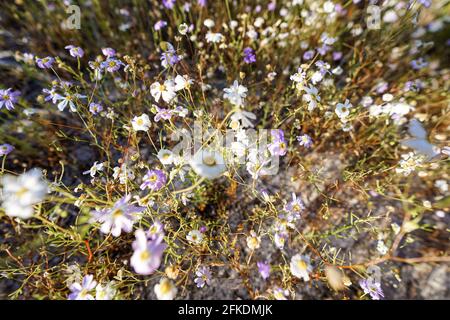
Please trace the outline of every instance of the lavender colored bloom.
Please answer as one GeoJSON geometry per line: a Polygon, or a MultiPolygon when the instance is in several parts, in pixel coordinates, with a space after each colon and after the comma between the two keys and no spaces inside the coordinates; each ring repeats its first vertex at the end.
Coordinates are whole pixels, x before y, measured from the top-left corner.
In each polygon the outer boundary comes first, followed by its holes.
{"type": "Polygon", "coordinates": [[[149,241],[146,234],[142,229],[138,229],[135,233],[136,240],[134,241],[132,245],[134,252],[130,260],[130,264],[134,269],[136,273],[144,275],[149,275],[156,271],[160,267],[162,255],[167,246],[163,241],[162,243],[163,237],[159,237],[154,240],[149,241]]]}
{"type": "Polygon", "coordinates": [[[336,52],[333,52],[332,56],[334,61],[337,61],[341,59],[343,55],[343,53],[339,51],[334,51],[336,52]]]}
{"type": "Polygon", "coordinates": [[[268,5],[268,11],[274,11],[276,8],[276,1],[271,1],[268,5]]]}
{"type": "Polygon", "coordinates": [[[0,109],[2,109],[4,105],[5,106],[7,110],[12,110],[14,109],[14,105],[18,100],[18,96],[20,95],[20,91],[12,91],[12,88],[9,88],[5,90],[0,90],[0,109]]]}
{"type": "Polygon", "coordinates": [[[284,209],[289,213],[294,215],[295,220],[299,218],[300,217],[300,213],[305,209],[305,207],[301,198],[296,196],[295,193],[292,193],[292,200],[286,204],[285,208],[284,209]]]}
{"type": "Polygon", "coordinates": [[[102,48],[102,52],[104,56],[105,55],[107,58],[114,57],[116,55],[116,51],[113,49],[108,47],[106,48],[102,48]]]}
{"type": "Polygon", "coordinates": [[[212,275],[209,267],[203,266],[196,271],[197,278],[194,279],[194,281],[199,289],[205,286],[205,284],[209,286],[211,281],[212,275]]]}
{"type": "Polygon", "coordinates": [[[154,121],[157,122],[162,119],[167,120],[171,119],[172,115],[172,111],[168,109],[162,108],[160,108],[156,106],[157,113],[154,118],[154,121]]]}
{"type": "Polygon", "coordinates": [[[69,50],[70,55],[75,58],[82,58],[84,55],[84,50],[82,48],[71,45],[69,45],[64,48],[68,50],[69,50]]]}
{"type": "Polygon", "coordinates": [[[95,103],[90,103],[89,107],[89,111],[93,114],[95,115],[99,113],[103,110],[103,106],[101,104],[95,103]]]}
{"type": "Polygon", "coordinates": [[[155,23],[154,28],[157,32],[158,31],[167,26],[167,22],[163,20],[159,20],[159,21],[155,23]]]}
{"type": "Polygon", "coordinates": [[[174,7],[176,0],[162,0],[163,6],[168,9],[172,9],[174,7]]]}
{"type": "Polygon", "coordinates": [[[197,0],[197,4],[201,7],[206,7],[207,1],[208,0],[197,0]]]}
{"type": "Polygon", "coordinates": [[[269,264],[266,262],[258,261],[257,264],[258,270],[260,274],[263,278],[265,281],[270,275],[270,264],[269,264]]]}
{"type": "Polygon", "coordinates": [[[309,60],[313,58],[315,53],[315,51],[313,50],[310,50],[306,51],[303,55],[303,59],[305,60],[309,60]]]}
{"type": "Polygon", "coordinates": [[[175,50],[173,46],[169,43],[167,46],[167,50],[166,50],[161,54],[161,58],[160,58],[162,66],[165,68],[169,67],[167,66],[172,66],[176,64],[181,60],[179,56],[177,55],[175,50]]]}
{"type": "Polygon", "coordinates": [[[97,286],[97,282],[93,280],[93,275],[87,275],[85,276],[84,276],[81,284],[77,283],[73,283],[69,288],[71,292],[68,297],[68,300],[95,300],[94,296],[91,293],[95,288],[97,286]]]}
{"type": "Polygon", "coordinates": [[[305,134],[302,135],[297,137],[297,141],[298,140],[300,145],[306,147],[304,148],[309,148],[311,147],[313,142],[311,137],[309,135],[305,134]]]}
{"type": "Polygon", "coordinates": [[[43,58],[36,58],[36,62],[39,68],[46,69],[51,68],[55,60],[53,57],[48,57],[50,56],[43,58]]]}
{"type": "Polygon", "coordinates": [[[140,187],[141,190],[145,190],[147,188],[151,189],[152,191],[156,191],[160,189],[166,184],[167,180],[166,174],[163,171],[159,170],[149,170],[143,178],[143,182],[140,187]]]}
{"type": "Polygon", "coordinates": [[[419,59],[413,60],[410,63],[413,69],[415,70],[419,70],[428,66],[428,63],[424,58],[420,57],[419,59]]]}
{"type": "MultiPolygon", "coordinates": [[[[418,3],[422,5],[427,8],[429,8],[431,6],[432,2],[431,0],[418,0],[418,3]]],[[[412,0],[409,2],[411,3],[414,1],[412,0]]]]}
{"type": "Polygon", "coordinates": [[[132,231],[132,227],[136,219],[138,214],[146,209],[143,207],[139,207],[128,204],[128,202],[131,198],[131,194],[122,198],[116,202],[112,208],[97,211],[93,211],[92,214],[93,218],[90,220],[93,222],[99,222],[102,224],[100,230],[103,233],[108,234],[110,231],[112,235],[116,237],[120,236],[122,230],[128,233],[132,231]]]}
{"type": "Polygon", "coordinates": [[[125,64],[121,61],[117,59],[113,58],[108,58],[106,61],[102,62],[102,68],[107,69],[105,70],[111,73],[119,70],[121,66],[125,66],[125,64]]]}
{"type": "Polygon", "coordinates": [[[287,145],[284,136],[283,130],[279,129],[273,129],[275,130],[271,130],[272,142],[268,147],[269,150],[272,155],[284,156],[286,154],[287,150],[287,145]]]}
{"type": "Polygon", "coordinates": [[[150,227],[146,233],[146,236],[151,240],[156,240],[159,238],[163,238],[164,236],[164,225],[159,221],[155,221],[150,227]]]}
{"type": "Polygon", "coordinates": [[[408,81],[405,83],[404,90],[407,91],[418,92],[425,87],[424,83],[421,80],[417,79],[412,81],[408,81]]]}
{"type": "Polygon", "coordinates": [[[331,48],[331,47],[325,44],[321,45],[323,46],[317,48],[318,53],[323,56],[327,54],[327,53],[331,48]]]}
{"type": "Polygon", "coordinates": [[[243,50],[244,54],[244,61],[246,64],[250,64],[256,62],[256,56],[253,49],[249,47],[247,47],[243,50]]]}
{"type": "Polygon", "coordinates": [[[381,284],[369,278],[370,279],[365,279],[360,281],[359,283],[365,294],[369,294],[373,300],[380,300],[380,297],[385,297],[381,288],[381,284]]]}
{"type": "Polygon", "coordinates": [[[59,100],[57,99],[61,96],[56,92],[56,88],[54,87],[50,88],[52,89],[42,89],[43,93],[47,95],[44,100],[47,101],[52,101],[52,103],[55,103],[59,100]]]}
{"type": "Polygon", "coordinates": [[[389,86],[388,83],[383,81],[384,82],[379,83],[376,87],[376,92],[379,94],[381,94],[387,91],[389,86]]]}
{"type": "Polygon", "coordinates": [[[8,144],[1,144],[0,147],[0,156],[5,156],[9,154],[9,153],[13,151],[14,147],[12,145],[8,144]]]}
{"type": "Polygon", "coordinates": [[[199,230],[201,233],[205,233],[207,231],[207,227],[205,226],[201,226],[199,230]]]}

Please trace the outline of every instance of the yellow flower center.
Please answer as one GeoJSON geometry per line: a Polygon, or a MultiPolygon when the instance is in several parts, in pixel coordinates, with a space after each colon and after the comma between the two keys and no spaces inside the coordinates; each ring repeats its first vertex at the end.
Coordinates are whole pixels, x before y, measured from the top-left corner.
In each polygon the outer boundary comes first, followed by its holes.
{"type": "Polygon", "coordinates": [[[203,158],[203,163],[208,166],[212,166],[216,165],[216,161],[214,157],[212,156],[208,156],[203,158]]]}

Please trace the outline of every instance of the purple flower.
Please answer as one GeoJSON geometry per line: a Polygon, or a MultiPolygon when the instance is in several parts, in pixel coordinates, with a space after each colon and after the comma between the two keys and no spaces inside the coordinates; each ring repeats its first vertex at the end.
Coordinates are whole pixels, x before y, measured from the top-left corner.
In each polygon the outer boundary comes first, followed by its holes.
{"type": "Polygon", "coordinates": [[[149,241],[146,234],[142,229],[138,229],[135,233],[136,240],[134,241],[132,245],[134,252],[129,262],[137,274],[148,275],[153,273],[160,267],[162,255],[167,246],[163,241],[163,237],[159,237],[154,240],[149,241]]]}
{"type": "Polygon", "coordinates": [[[310,50],[306,51],[303,55],[303,59],[305,60],[309,60],[313,58],[314,56],[315,51],[313,50],[310,50]]]}
{"type": "Polygon", "coordinates": [[[108,47],[106,48],[102,48],[102,52],[104,56],[105,55],[107,58],[114,57],[116,55],[116,51],[113,49],[108,47]]]}
{"type": "Polygon", "coordinates": [[[305,207],[301,198],[296,196],[295,193],[292,193],[292,200],[288,203],[286,205],[284,209],[289,213],[293,214],[296,221],[300,216],[300,214],[305,208],[305,207]]]}
{"type": "Polygon", "coordinates": [[[102,62],[102,68],[107,69],[105,70],[111,73],[119,70],[121,66],[125,66],[125,64],[121,61],[117,59],[113,58],[108,58],[106,61],[102,62]]]}
{"type": "Polygon", "coordinates": [[[272,142],[268,147],[269,150],[272,155],[284,156],[286,154],[287,150],[287,145],[284,136],[283,130],[279,129],[273,129],[275,130],[271,130],[272,142]]]}
{"type": "Polygon", "coordinates": [[[3,106],[5,106],[7,110],[12,110],[14,109],[14,105],[18,100],[18,96],[20,95],[20,91],[12,91],[12,88],[9,88],[5,90],[0,90],[0,108],[1,110],[3,106]]]}
{"type": "Polygon", "coordinates": [[[300,145],[306,147],[304,148],[309,148],[311,147],[313,142],[310,136],[306,134],[305,134],[298,136],[297,139],[298,140],[300,145]]]}
{"type": "Polygon", "coordinates": [[[205,286],[205,284],[209,286],[211,281],[212,275],[209,267],[203,266],[196,271],[197,278],[194,279],[194,281],[199,289],[205,286]]]}
{"type": "Polygon", "coordinates": [[[75,58],[82,58],[84,56],[84,52],[82,48],[71,45],[69,45],[64,48],[68,50],[69,50],[70,55],[75,58]]]}
{"type": "Polygon", "coordinates": [[[420,57],[419,59],[413,60],[410,63],[413,69],[415,70],[419,70],[428,66],[428,63],[424,58],[420,57]]]}
{"type": "Polygon", "coordinates": [[[266,262],[258,261],[257,264],[258,270],[260,274],[263,278],[265,281],[270,275],[270,264],[269,264],[266,262]]]}
{"type": "Polygon", "coordinates": [[[46,93],[45,101],[52,101],[52,103],[56,103],[58,100],[60,96],[56,91],[56,89],[57,88],[53,87],[50,89],[44,89],[42,90],[45,95],[46,93]]]}
{"type": "Polygon", "coordinates": [[[89,111],[93,114],[95,115],[99,113],[103,110],[103,106],[101,104],[95,103],[90,103],[89,107],[89,111]]]}
{"type": "Polygon", "coordinates": [[[97,285],[97,282],[93,280],[93,275],[88,275],[84,276],[81,284],[77,283],[73,283],[69,288],[71,292],[68,297],[68,300],[95,300],[94,297],[91,293],[92,289],[93,291],[97,285]]]}
{"type": "Polygon", "coordinates": [[[412,81],[408,81],[405,83],[404,90],[407,91],[418,92],[425,87],[424,83],[421,80],[417,79],[412,81]]]}
{"type": "Polygon", "coordinates": [[[5,156],[9,154],[14,148],[12,145],[8,144],[1,144],[0,147],[0,156],[5,156]]]}
{"type": "Polygon", "coordinates": [[[161,222],[157,220],[152,224],[146,233],[147,238],[148,238],[151,240],[156,240],[159,238],[163,238],[164,236],[164,226],[161,222]]]}
{"type": "Polygon", "coordinates": [[[172,111],[168,109],[162,108],[160,108],[156,106],[157,113],[154,118],[154,121],[157,122],[161,119],[167,120],[171,119],[172,115],[172,111]]]}
{"type": "Polygon", "coordinates": [[[369,278],[370,279],[364,279],[359,281],[359,283],[365,294],[369,294],[373,300],[380,300],[380,297],[385,297],[381,288],[381,284],[369,278]]]}
{"type": "Polygon", "coordinates": [[[276,8],[276,1],[271,1],[268,5],[268,11],[274,11],[276,8]]]}
{"type": "Polygon", "coordinates": [[[163,6],[168,9],[172,9],[174,7],[176,0],[162,0],[163,6]]]}
{"type": "Polygon", "coordinates": [[[51,68],[55,60],[53,57],[47,56],[49,57],[41,58],[36,58],[36,62],[39,68],[46,69],[51,68]]]}
{"type": "Polygon", "coordinates": [[[249,47],[247,47],[243,50],[244,54],[244,62],[247,64],[255,63],[256,61],[256,56],[253,49],[249,47]]]}
{"type": "Polygon", "coordinates": [[[337,61],[341,59],[343,55],[343,53],[339,51],[334,51],[336,52],[333,52],[332,56],[334,61],[337,61]]]}
{"type": "Polygon", "coordinates": [[[167,49],[161,54],[161,58],[160,58],[162,66],[165,68],[169,67],[167,66],[172,66],[176,64],[181,60],[179,56],[176,53],[176,51],[174,47],[169,43],[167,45],[167,49]]]}
{"type": "Polygon", "coordinates": [[[92,214],[93,218],[90,220],[93,222],[99,222],[102,224],[100,230],[103,233],[108,234],[110,231],[112,235],[116,237],[120,236],[122,230],[128,233],[132,231],[132,227],[136,219],[138,214],[146,209],[143,207],[139,207],[128,204],[128,202],[131,198],[131,194],[122,198],[116,202],[112,208],[97,211],[93,211],[92,214]]]}
{"type": "Polygon", "coordinates": [[[167,22],[163,20],[159,20],[159,21],[155,23],[154,28],[157,32],[158,31],[167,26],[167,22]]]}
{"type": "Polygon", "coordinates": [[[156,191],[160,189],[166,184],[167,180],[166,174],[163,171],[159,170],[149,170],[143,178],[143,182],[140,187],[141,190],[145,190],[147,188],[151,189],[152,191],[156,191]]]}
{"type": "Polygon", "coordinates": [[[325,44],[321,45],[323,46],[317,48],[318,53],[323,56],[327,54],[326,53],[331,49],[331,47],[325,44]]]}
{"type": "Polygon", "coordinates": [[[208,0],[197,0],[197,4],[201,7],[206,7],[207,1],[208,0]]]}

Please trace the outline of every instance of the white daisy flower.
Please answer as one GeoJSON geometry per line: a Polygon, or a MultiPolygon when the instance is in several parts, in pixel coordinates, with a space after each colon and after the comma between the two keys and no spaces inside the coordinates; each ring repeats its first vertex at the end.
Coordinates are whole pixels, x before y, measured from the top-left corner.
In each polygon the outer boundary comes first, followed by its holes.
{"type": "Polygon", "coordinates": [[[148,115],[147,114],[143,114],[138,117],[139,116],[135,116],[132,121],[132,124],[133,130],[138,131],[148,131],[151,125],[151,123],[148,115]]]}
{"type": "Polygon", "coordinates": [[[34,211],[33,206],[43,200],[48,191],[48,185],[42,177],[42,171],[38,169],[34,169],[17,176],[9,175],[5,175],[1,180],[3,186],[2,197],[1,196],[3,202],[2,206],[4,209],[7,216],[14,217],[18,217],[23,219],[27,219],[33,216],[34,211]]]}
{"type": "Polygon", "coordinates": [[[225,172],[226,168],[224,159],[220,153],[215,151],[208,151],[201,149],[190,159],[189,163],[192,168],[198,175],[209,179],[213,179],[221,176],[225,172]]]}
{"type": "Polygon", "coordinates": [[[312,270],[312,266],[310,264],[310,259],[308,256],[304,256],[299,254],[295,254],[291,259],[290,266],[291,273],[296,277],[305,281],[309,281],[310,277],[309,278],[309,274],[312,270]]]}
{"type": "Polygon", "coordinates": [[[154,290],[158,300],[173,300],[175,297],[178,291],[173,282],[167,278],[161,278],[160,282],[159,283],[155,285],[154,290]]]}
{"type": "Polygon", "coordinates": [[[352,108],[352,104],[350,103],[348,99],[346,99],[344,103],[345,104],[339,103],[336,106],[335,112],[340,119],[341,121],[345,122],[348,120],[346,119],[350,113],[350,109],[352,108]]]}
{"type": "Polygon", "coordinates": [[[202,243],[203,239],[204,239],[204,235],[198,230],[191,230],[186,237],[187,240],[192,243],[197,245],[202,243]]]}
{"type": "Polygon", "coordinates": [[[206,35],[206,39],[208,43],[218,43],[224,40],[224,36],[220,33],[214,33],[210,31],[208,31],[206,35]]]}
{"type": "Polygon", "coordinates": [[[172,152],[172,151],[166,149],[162,149],[158,152],[157,156],[161,163],[165,165],[169,165],[173,163],[174,161],[174,156],[172,152]]]}
{"type": "Polygon", "coordinates": [[[163,85],[158,82],[153,83],[150,87],[150,92],[156,102],[160,102],[159,101],[162,96],[162,98],[166,103],[168,103],[173,99],[174,99],[176,95],[175,90],[175,84],[173,80],[166,80],[163,85]]]}

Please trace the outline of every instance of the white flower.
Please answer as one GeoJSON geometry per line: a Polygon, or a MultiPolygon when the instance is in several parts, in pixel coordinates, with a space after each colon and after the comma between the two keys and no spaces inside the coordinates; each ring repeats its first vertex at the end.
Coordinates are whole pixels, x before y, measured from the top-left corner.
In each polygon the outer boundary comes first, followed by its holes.
{"type": "Polygon", "coordinates": [[[303,95],[303,99],[308,102],[308,111],[311,111],[315,109],[317,105],[318,102],[320,102],[321,98],[318,94],[318,90],[317,88],[313,86],[308,86],[310,87],[305,87],[304,89],[306,93],[303,95]]]}
{"type": "Polygon", "coordinates": [[[210,31],[208,31],[206,35],[206,39],[208,43],[212,42],[213,43],[218,43],[224,40],[224,36],[220,33],[214,33],[210,31]]]}
{"type": "Polygon", "coordinates": [[[220,153],[215,151],[208,151],[201,149],[190,159],[189,163],[192,168],[197,174],[201,176],[209,179],[213,179],[221,176],[225,172],[226,168],[225,164],[224,159],[220,153]]]}
{"type": "Polygon", "coordinates": [[[313,84],[317,84],[319,82],[323,79],[323,74],[319,71],[317,71],[313,73],[311,77],[311,80],[313,84]]]}
{"type": "Polygon", "coordinates": [[[259,238],[253,229],[250,233],[250,235],[246,238],[247,246],[252,250],[258,249],[260,246],[261,241],[260,236],[259,238]]]}
{"type": "Polygon", "coordinates": [[[118,167],[114,167],[113,170],[113,178],[115,179],[119,179],[119,183],[122,184],[127,184],[125,183],[129,180],[131,181],[135,179],[135,176],[132,170],[128,168],[126,164],[125,163],[118,167]]]}
{"type": "Polygon", "coordinates": [[[377,250],[380,254],[385,255],[388,251],[389,250],[387,246],[385,244],[383,240],[378,240],[377,245],[377,250]]]}
{"type": "Polygon", "coordinates": [[[96,173],[100,171],[103,171],[104,167],[104,163],[99,163],[96,160],[90,169],[91,170],[84,171],[83,174],[90,174],[91,177],[95,177],[96,173]]]}
{"type": "Polygon", "coordinates": [[[242,128],[250,127],[253,128],[254,126],[250,120],[255,120],[257,116],[253,113],[241,110],[238,111],[234,112],[232,116],[230,118],[231,120],[230,127],[235,130],[238,127],[239,123],[242,128]]]}
{"type": "Polygon", "coordinates": [[[151,123],[148,115],[147,114],[143,114],[138,117],[139,116],[135,116],[132,121],[132,124],[133,130],[138,131],[148,131],[151,125],[151,123]]]}
{"type": "Polygon", "coordinates": [[[188,75],[180,76],[182,75],[177,75],[174,80],[175,84],[175,91],[183,90],[184,89],[188,89],[193,82],[194,81],[187,76],[188,75]]]}
{"type": "Polygon", "coordinates": [[[112,300],[114,297],[116,293],[116,289],[114,287],[114,282],[109,282],[104,286],[100,284],[97,285],[95,289],[96,291],[96,297],[95,295],[96,300],[112,300]]]}
{"type": "Polygon", "coordinates": [[[173,163],[174,161],[174,156],[172,152],[172,151],[166,149],[162,149],[158,152],[157,156],[161,163],[165,165],[169,165],[173,163]]]}
{"type": "Polygon", "coordinates": [[[150,87],[150,92],[156,102],[160,102],[159,101],[162,96],[162,98],[166,103],[169,103],[176,96],[175,89],[175,85],[173,81],[174,80],[166,80],[163,85],[158,82],[153,83],[150,87]]]}
{"type": "Polygon", "coordinates": [[[64,111],[68,104],[72,112],[76,112],[77,110],[74,100],[77,99],[86,98],[86,96],[78,94],[74,94],[72,95],[67,93],[66,96],[62,96],[58,94],[55,97],[56,100],[60,100],[60,101],[57,106],[60,111],[64,111]]]}
{"type": "Polygon", "coordinates": [[[352,104],[350,103],[348,99],[346,99],[344,103],[345,104],[339,103],[336,106],[335,112],[342,122],[346,122],[347,121],[347,117],[350,113],[350,108],[352,108],[352,104]]]}
{"type": "Polygon", "coordinates": [[[308,256],[303,256],[299,254],[295,254],[291,259],[290,266],[291,273],[296,277],[305,281],[309,281],[310,277],[309,278],[309,274],[312,270],[312,266],[310,264],[310,260],[308,256]]]}
{"type": "Polygon", "coordinates": [[[203,24],[208,28],[210,28],[214,27],[215,24],[213,20],[209,19],[205,19],[204,23],[203,24]]]}
{"type": "Polygon", "coordinates": [[[192,243],[197,245],[202,243],[204,237],[202,233],[198,230],[191,230],[186,237],[187,240],[192,243]]]}
{"type": "Polygon", "coordinates": [[[24,219],[32,217],[34,211],[33,206],[43,200],[48,191],[48,185],[42,177],[42,172],[38,169],[33,169],[18,176],[9,175],[5,175],[1,180],[3,186],[2,199],[3,202],[2,207],[4,208],[6,215],[13,217],[18,217],[24,219]]]}
{"type": "Polygon", "coordinates": [[[224,98],[229,100],[232,104],[236,106],[239,106],[243,105],[243,101],[247,94],[248,89],[244,86],[240,85],[237,80],[235,80],[232,86],[223,90],[225,92],[224,94],[224,98]]]}
{"type": "Polygon", "coordinates": [[[158,285],[157,283],[154,288],[154,291],[156,295],[158,300],[173,300],[175,297],[177,293],[177,289],[172,281],[166,278],[161,278],[161,279],[158,285]]]}

